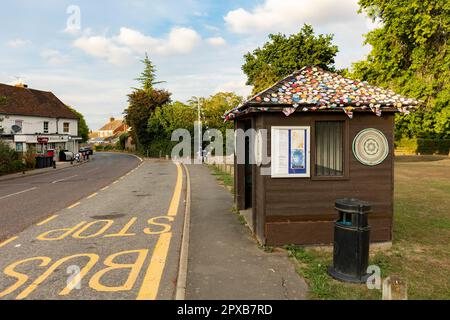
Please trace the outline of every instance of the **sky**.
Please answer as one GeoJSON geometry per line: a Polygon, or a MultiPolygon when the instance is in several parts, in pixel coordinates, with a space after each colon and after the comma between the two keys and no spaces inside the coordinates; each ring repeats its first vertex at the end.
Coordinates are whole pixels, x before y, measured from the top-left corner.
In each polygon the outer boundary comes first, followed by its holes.
{"type": "Polygon", "coordinates": [[[371,49],[364,45],[364,35],[377,26],[364,14],[359,14],[357,0],[224,0],[99,0],[95,1],[81,0],[15,0],[3,6],[0,12],[0,83],[15,84],[20,80],[34,89],[52,92],[65,103],[74,107],[83,114],[92,130],[98,129],[111,117],[122,118],[127,104],[127,94],[139,84],[134,80],[143,69],[141,61],[146,51],[157,68],[157,78],[166,82],[158,86],[170,90],[174,100],[186,101],[193,96],[209,96],[221,91],[232,91],[247,97],[252,89],[245,85],[246,78],[241,69],[244,54],[262,46],[270,33],[294,34],[306,23],[312,24],[317,33],[334,34],[334,42],[340,49],[336,59],[337,68],[350,67],[352,63],[363,59],[371,49]]]}

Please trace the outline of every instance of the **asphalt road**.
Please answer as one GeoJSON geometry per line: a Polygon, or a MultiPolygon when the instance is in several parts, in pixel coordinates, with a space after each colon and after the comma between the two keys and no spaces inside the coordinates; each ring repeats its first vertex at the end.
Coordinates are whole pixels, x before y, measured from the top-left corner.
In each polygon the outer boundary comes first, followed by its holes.
{"type": "MultiPolygon", "coordinates": [[[[46,202],[38,195],[48,192],[60,192],[64,200],[50,198],[51,204],[45,204],[47,209],[38,214],[47,218],[26,228],[0,243],[0,299],[101,300],[134,300],[173,299],[175,294],[184,217],[185,181],[182,167],[167,161],[146,160],[130,172],[109,184],[116,177],[138,163],[126,156],[97,154],[95,160],[90,164],[50,176],[33,178],[32,184],[16,186],[15,191],[37,186],[40,193],[35,190],[22,194],[30,200],[15,200],[21,202],[33,201],[34,204],[21,203],[29,211],[21,212],[10,198],[0,200],[0,206],[10,205],[17,212],[8,219],[20,218],[20,214],[34,216],[26,221],[36,220],[33,207],[46,202]],[[68,198],[67,193],[85,186],[94,193],[82,198],[83,192],[68,198]],[[52,211],[55,215],[47,216],[53,206],[64,207],[63,201],[68,208],[52,211]],[[49,185],[53,182],[74,175],[79,176],[49,185]]],[[[10,230],[15,224],[9,220],[10,230]]]]}
{"type": "Polygon", "coordinates": [[[12,180],[0,182],[0,241],[21,231],[29,226],[42,220],[52,215],[56,212],[76,202],[97,190],[102,188],[139,165],[140,161],[137,157],[124,154],[104,153],[96,153],[91,161],[80,166],[72,167],[66,169],[34,176],[22,177],[12,180]]]}

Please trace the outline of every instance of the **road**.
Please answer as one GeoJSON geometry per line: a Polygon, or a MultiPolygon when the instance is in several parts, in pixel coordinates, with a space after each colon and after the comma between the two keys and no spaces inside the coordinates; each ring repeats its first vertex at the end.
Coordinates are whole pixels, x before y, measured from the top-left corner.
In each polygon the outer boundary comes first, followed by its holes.
{"type": "MultiPolygon", "coordinates": [[[[52,205],[65,208],[53,211],[52,216],[47,216],[51,205],[46,205],[48,211],[39,213],[45,219],[25,228],[22,232],[11,234],[7,240],[0,243],[0,299],[101,300],[136,300],[173,299],[175,294],[184,217],[185,181],[182,167],[166,161],[148,160],[139,164],[124,155],[105,155],[97,154],[96,159],[89,164],[47,176],[33,177],[29,185],[19,184],[10,192],[19,192],[35,186],[39,189],[29,191],[0,200],[0,206],[11,205],[11,201],[20,197],[29,197],[36,207],[43,200],[39,198],[39,193],[64,189],[61,193],[64,200],[52,200],[52,205]],[[88,187],[92,194],[80,193],[70,197],[66,196],[72,189],[83,185],[88,187]]],[[[15,215],[34,215],[27,221],[36,220],[36,215],[18,210],[15,215]]],[[[22,204],[30,213],[34,205],[22,204]]],[[[9,231],[15,224],[8,221],[9,231]]]]}
{"type": "Polygon", "coordinates": [[[0,182],[0,241],[23,230],[29,226],[46,218],[109,184],[118,178],[139,165],[139,158],[123,154],[103,153],[96,153],[91,161],[82,165],[39,175],[19,178],[12,180],[0,182]]]}

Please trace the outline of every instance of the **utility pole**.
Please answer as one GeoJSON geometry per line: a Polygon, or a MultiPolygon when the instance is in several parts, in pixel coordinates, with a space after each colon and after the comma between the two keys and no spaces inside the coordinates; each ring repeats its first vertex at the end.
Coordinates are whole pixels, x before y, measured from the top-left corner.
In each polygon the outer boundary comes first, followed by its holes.
{"type": "Polygon", "coordinates": [[[202,162],[203,164],[203,149],[202,145],[203,139],[202,132],[202,128],[201,109],[201,104],[200,99],[199,97],[195,97],[197,98],[198,110],[198,135],[199,139],[198,152],[198,160],[202,162]]]}

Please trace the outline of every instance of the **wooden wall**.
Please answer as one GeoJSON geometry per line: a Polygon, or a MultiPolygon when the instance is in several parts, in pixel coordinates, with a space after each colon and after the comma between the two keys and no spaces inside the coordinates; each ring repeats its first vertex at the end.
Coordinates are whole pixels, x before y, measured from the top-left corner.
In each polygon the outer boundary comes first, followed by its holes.
{"type": "MultiPolygon", "coordinates": [[[[261,168],[254,166],[254,194],[253,205],[256,233],[261,243],[268,245],[303,244],[331,244],[333,240],[333,228],[337,215],[334,209],[335,200],[340,198],[353,197],[370,202],[373,207],[373,212],[370,216],[370,222],[372,229],[372,242],[392,241],[393,201],[393,143],[394,115],[386,112],[381,118],[371,113],[355,113],[354,119],[350,119],[343,113],[316,113],[299,113],[287,117],[279,113],[263,113],[255,114],[253,123],[256,129],[264,128],[268,130],[268,152],[270,157],[270,127],[275,126],[311,126],[311,138],[312,142],[311,157],[312,175],[314,175],[313,165],[315,160],[314,139],[314,121],[340,120],[346,122],[346,144],[344,148],[346,177],[325,179],[316,177],[295,179],[273,179],[269,176],[260,175],[261,168]],[[390,156],[381,164],[374,167],[365,166],[357,161],[352,152],[352,143],[357,134],[362,130],[367,128],[375,128],[381,130],[388,138],[390,149],[390,156]]],[[[237,180],[236,190],[240,193],[241,187],[237,180]]],[[[239,171],[236,178],[240,180],[239,171]]]]}

